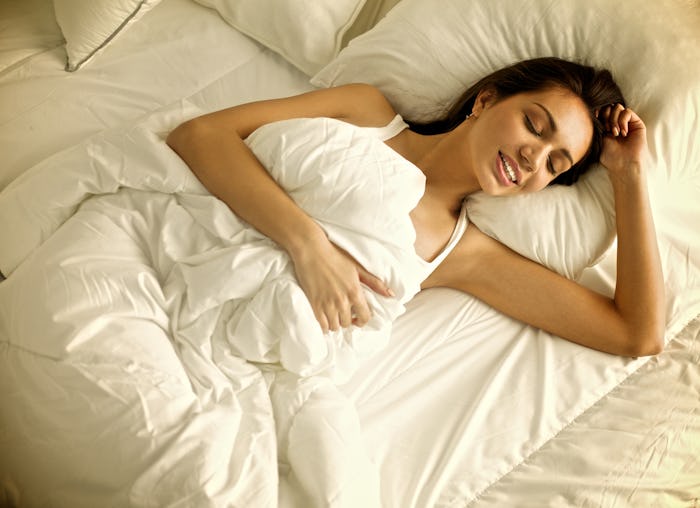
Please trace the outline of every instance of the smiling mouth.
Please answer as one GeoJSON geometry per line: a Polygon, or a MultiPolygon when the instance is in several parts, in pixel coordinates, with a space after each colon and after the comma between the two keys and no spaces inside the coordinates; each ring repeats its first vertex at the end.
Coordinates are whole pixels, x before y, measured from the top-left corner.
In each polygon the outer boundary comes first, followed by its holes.
{"type": "Polygon", "coordinates": [[[517,177],[515,171],[500,151],[499,152],[499,157],[500,157],[503,164],[504,169],[507,176],[511,181],[512,182],[517,184],[517,177]]]}

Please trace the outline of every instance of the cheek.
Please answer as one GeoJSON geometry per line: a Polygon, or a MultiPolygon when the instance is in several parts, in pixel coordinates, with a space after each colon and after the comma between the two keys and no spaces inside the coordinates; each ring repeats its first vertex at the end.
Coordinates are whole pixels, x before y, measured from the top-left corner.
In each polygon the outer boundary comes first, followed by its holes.
{"type": "Polygon", "coordinates": [[[517,147],[517,141],[522,136],[519,132],[516,125],[507,118],[502,118],[495,115],[485,120],[479,127],[478,131],[472,140],[471,148],[474,150],[474,154],[481,165],[486,165],[489,169],[492,163],[495,164],[495,159],[499,150],[504,151],[514,157],[517,147]]]}
{"type": "Polygon", "coordinates": [[[544,189],[548,186],[552,179],[547,173],[545,176],[544,172],[539,172],[527,182],[523,190],[529,193],[538,192],[544,189]]]}
{"type": "Polygon", "coordinates": [[[511,114],[494,114],[488,118],[488,122],[486,126],[488,130],[487,133],[490,137],[492,142],[494,141],[500,144],[513,144],[515,140],[520,139],[523,134],[523,123],[518,121],[517,115],[511,114]]]}

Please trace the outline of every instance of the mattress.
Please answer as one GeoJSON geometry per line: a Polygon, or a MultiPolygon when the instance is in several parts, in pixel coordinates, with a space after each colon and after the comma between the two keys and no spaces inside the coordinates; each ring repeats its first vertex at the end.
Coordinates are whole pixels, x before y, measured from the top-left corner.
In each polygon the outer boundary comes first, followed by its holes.
{"type": "MultiPolygon", "coordinates": [[[[533,506],[692,507],[700,501],[700,289],[692,286],[667,331],[667,348],[654,358],[625,359],[581,347],[504,316],[471,296],[448,289],[423,290],[406,305],[406,312],[397,319],[386,345],[358,363],[351,376],[331,386],[321,382],[322,393],[334,393],[318,403],[339,404],[337,428],[346,429],[329,451],[310,438],[302,451],[310,478],[333,485],[311,504],[323,506],[444,507],[533,506]],[[342,470],[345,463],[365,465],[366,471],[342,470]]],[[[188,370],[183,351],[168,341],[171,317],[160,314],[155,305],[102,343],[51,356],[49,345],[27,346],[24,337],[8,336],[9,325],[0,326],[0,389],[4,393],[0,417],[0,502],[12,506],[230,506],[310,506],[308,494],[300,492],[300,481],[274,448],[257,446],[266,437],[230,420],[230,403],[216,387],[236,385],[242,394],[251,378],[301,394],[307,381],[275,385],[271,378],[284,376],[250,361],[239,366],[245,374],[213,383],[206,400],[190,386],[198,383],[195,370],[188,370]],[[152,392],[133,391],[145,363],[151,366],[152,392]],[[276,471],[258,469],[256,460],[277,463],[276,471]],[[157,425],[168,425],[168,440],[148,440],[165,430],[157,425]],[[160,411],[151,419],[138,413],[146,407],[160,411]]],[[[0,150],[3,154],[0,185],[5,198],[45,168],[86,146],[102,147],[105,139],[118,139],[151,124],[158,133],[195,114],[253,100],[290,95],[313,89],[308,77],[279,55],[228,25],[216,12],[190,0],[169,0],[160,3],[101,52],[100,57],[75,74],[64,72],[65,52],[49,1],[2,3],[0,17],[12,30],[0,31],[0,150]]],[[[19,289],[32,271],[31,259],[0,283],[0,297],[6,302],[32,300],[19,289]]],[[[614,255],[584,273],[582,283],[606,293],[613,291],[614,255]]],[[[12,314],[0,312],[7,324],[20,315],[60,321],[60,308],[49,313],[43,300],[34,307],[12,314]]],[[[267,404],[254,402],[250,420],[270,418],[267,404]]],[[[46,241],[56,241],[57,233],[46,232],[46,241]]],[[[117,157],[103,160],[107,166],[118,163],[117,157]]],[[[51,254],[39,244],[37,256],[51,254]]],[[[250,399],[265,398],[264,389],[250,399]]]]}

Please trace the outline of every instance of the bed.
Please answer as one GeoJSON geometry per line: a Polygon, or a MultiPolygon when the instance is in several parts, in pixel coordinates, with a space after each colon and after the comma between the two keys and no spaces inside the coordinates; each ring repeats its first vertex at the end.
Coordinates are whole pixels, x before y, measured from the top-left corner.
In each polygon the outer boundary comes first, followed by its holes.
{"type": "MultiPolygon", "coordinates": [[[[64,0],[25,0],[0,3],[0,378],[0,505],[12,507],[178,506],[455,507],[692,507],[700,505],[700,288],[700,67],[700,6],[693,1],[626,2],[546,0],[338,1],[326,5],[276,1],[170,0],[71,2],[64,0]],[[462,87],[485,72],[522,58],[549,55],[611,67],[628,99],[648,124],[650,193],[666,281],[667,322],[665,350],[655,357],[626,359],[587,349],[513,320],[468,295],[443,288],[405,294],[401,308],[375,302],[388,316],[371,334],[321,347],[275,345],[259,351],[259,328],[246,328],[253,344],[221,341],[221,314],[238,315],[231,296],[249,281],[242,273],[267,273],[280,263],[255,254],[242,272],[220,255],[243,228],[178,162],[163,141],[168,131],[189,117],[235,104],[352,82],[369,82],[381,88],[401,115],[414,120],[439,116],[462,87]]],[[[613,291],[615,270],[614,224],[604,170],[596,167],[573,189],[555,189],[525,200],[499,201],[476,195],[469,205],[470,221],[516,250],[605,294],[613,291]]],[[[274,336],[294,328],[301,307],[271,306],[278,293],[255,301],[279,325],[259,327],[274,336]]],[[[260,141],[261,156],[275,151],[260,141]]]]}

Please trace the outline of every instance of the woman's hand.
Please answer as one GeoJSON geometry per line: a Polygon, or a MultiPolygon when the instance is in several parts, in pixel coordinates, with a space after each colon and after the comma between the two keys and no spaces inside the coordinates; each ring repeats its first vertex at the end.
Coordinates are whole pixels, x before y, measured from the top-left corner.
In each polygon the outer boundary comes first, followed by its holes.
{"type": "Polygon", "coordinates": [[[642,120],[634,111],[619,104],[602,107],[596,114],[605,127],[607,134],[604,139],[603,148],[599,161],[614,174],[632,167],[640,167],[646,146],[646,128],[642,120]]]}
{"type": "Polygon", "coordinates": [[[316,222],[304,212],[276,182],[244,141],[255,129],[272,122],[293,118],[339,118],[357,125],[385,125],[397,114],[381,92],[371,85],[352,84],[338,87],[324,88],[288,98],[251,102],[204,115],[188,121],[176,128],[168,135],[167,143],[183,160],[207,189],[225,203],[238,216],[287,251],[293,261],[298,280],[305,293],[322,328],[326,331],[353,324],[363,326],[371,317],[362,289],[362,283],[381,295],[393,296],[384,284],[330,242],[316,222]]]}
{"type": "Polygon", "coordinates": [[[325,236],[306,243],[305,247],[291,254],[298,282],[304,291],[311,305],[315,315],[324,333],[353,325],[363,327],[371,317],[371,311],[364,296],[362,283],[379,294],[389,297],[394,296],[392,291],[379,279],[367,271],[349,254],[333,244],[325,236]]]}

